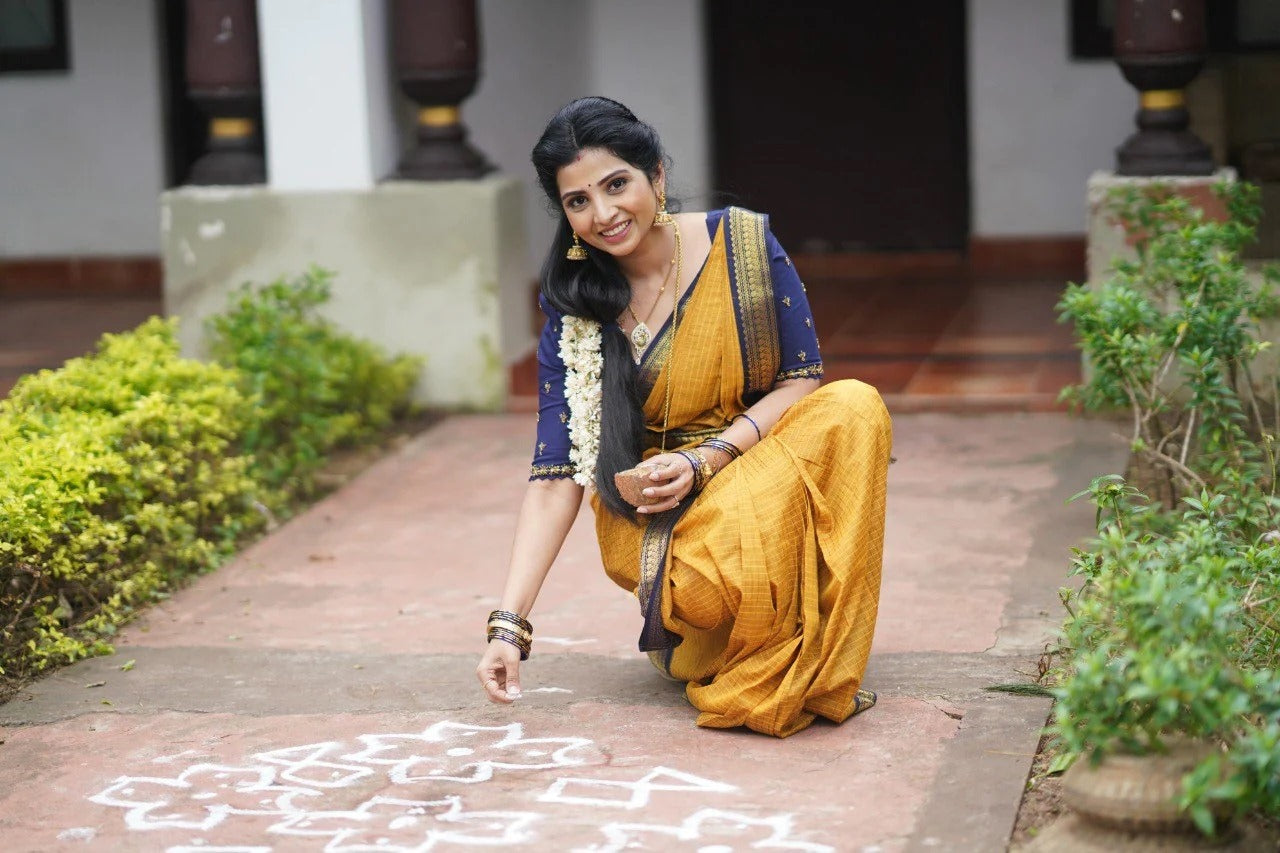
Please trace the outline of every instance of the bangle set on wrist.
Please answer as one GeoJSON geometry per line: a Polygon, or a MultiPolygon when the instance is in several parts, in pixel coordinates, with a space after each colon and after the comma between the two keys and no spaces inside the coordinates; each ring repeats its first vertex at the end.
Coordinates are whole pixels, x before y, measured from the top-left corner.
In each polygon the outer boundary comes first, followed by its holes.
{"type": "MultiPolygon", "coordinates": [[[[498,609],[491,612],[487,624],[487,641],[499,640],[516,647],[520,653],[520,661],[529,660],[533,635],[533,626],[527,619],[512,611],[498,609]]],[[[744,453],[737,446],[723,437],[718,436],[704,440],[695,447],[674,451],[690,463],[693,473],[692,492],[700,492],[718,471],[708,459],[702,448],[726,454],[731,462],[741,457],[744,453]]],[[[731,423],[740,418],[745,418],[751,423],[756,432],[759,441],[762,437],[758,424],[746,413],[735,416],[731,423]]]]}
{"type": "Polygon", "coordinates": [[[678,455],[682,456],[690,463],[693,473],[692,492],[699,492],[716,472],[703,452],[696,447],[688,449],[676,451],[678,455]]]}
{"type": "Polygon", "coordinates": [[[500,640],[516,647],[520,652],[520,661],[527,661],[530,655],[533,632],[532,624],[518,614],[511,611],[495,610],[489,615],[487,627],[487,641],[500,640]]]}
{"type": "MultiPolygon", "coordinates": [[[[533,626],[527,619],[512,611],[498,609],[490,613],[487,624],[487,641],[499,640],[516,647],[520,653],[520,661],[529,660],[533,635],[533,626]]],[[[722,437],[707,438],[695,447],[674,451],[690,463],[693,473],[693,492],[700,492],[718,471],[708,459],[702,448],[713,450],[726,454],[731,462],[741,457],[743,453],[736,445],[722,437]]],[[[751,422],[759,437],[760,431],[754,420],[743,414],[736,417],[742,417],[751,422]]]]}
{"type": "Polygon", "coordinates": [[[742,452],[737,446],[725,439],[718,437],[713,437],[703,441],[699,446],[725,453],[729,457],[729,461],[733,461],[741,456],[742,452]]]}
{"type": "Polygon", "coordinates": [[[677,455],[681,456],[689,462],[693,473],[692,492],[700,492],[719,471],[708,459],[703,450],[712,450],[725,454],[730,462],[742,456],[742,451],[730,441],[720,437],[713,437],[704,440],[695,447],[676,451],[677,455]]]}

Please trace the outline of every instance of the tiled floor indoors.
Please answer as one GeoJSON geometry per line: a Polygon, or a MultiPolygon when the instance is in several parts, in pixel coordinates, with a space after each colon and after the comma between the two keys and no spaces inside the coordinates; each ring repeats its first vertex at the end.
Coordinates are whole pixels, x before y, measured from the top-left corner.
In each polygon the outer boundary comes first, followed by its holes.
{"type": "MultiPolygon", "coordinates": [[[[1067,328],[1055,322],[1054,306],[1064,286],[1064,280],[969,280],[964,274],[913,280],[808,280],[808,293],[821,336],[827,379],[858,378],[878,387],[893,411],[1041,411],[1057,409],[1056,396],[1063,385],[1079,381],[1080,361],[1067,328]]],[[[116,297],[53,299],[0,296],[0,395],[6,394],[21,374],[58,364],[91,349],[100,333],[128,329],[162,308],[158,299],[116,297]]],[[[528,411],[535,405],[532,358],[513,367],[510,409],[528,411]]]]}

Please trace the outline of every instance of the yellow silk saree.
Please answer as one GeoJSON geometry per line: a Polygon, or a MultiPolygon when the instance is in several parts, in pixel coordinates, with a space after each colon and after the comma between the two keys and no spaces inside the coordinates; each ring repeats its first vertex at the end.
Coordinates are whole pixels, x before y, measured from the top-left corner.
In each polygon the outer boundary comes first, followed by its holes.
{"type": "MultiPolygon", "coordinates": [[[[819,715],[838,722],[874,704],[874,694],[860,690],[877,616],[891,430],[889,417],[875,389],[849,379],[825,385],[794,404],[764,439],[714,477],[699,495],[665,514],[628,520],[611,514],[593,497],[598,538],[606,572],[613,581],[636,594],[647,620],[640,644],[664,673],[687,683],[687,698],[700,712],[698,725],[722,728],[742,726],[782,738],[803,729],[819,715]]],[[[665,326],[646,353],[639,370],[646,397],[647,458],[660,451],[667,386],[671,386],[666,450],[689,447],[718,432],[783,377],[821,375],[816,353],[797,355],[814,366],[781,371],[779,314],[793,307],[793,298],[774,293],[765,217],[731,207],[719,221],[708,260],[682,303],[677,333],[665,326]]]]}

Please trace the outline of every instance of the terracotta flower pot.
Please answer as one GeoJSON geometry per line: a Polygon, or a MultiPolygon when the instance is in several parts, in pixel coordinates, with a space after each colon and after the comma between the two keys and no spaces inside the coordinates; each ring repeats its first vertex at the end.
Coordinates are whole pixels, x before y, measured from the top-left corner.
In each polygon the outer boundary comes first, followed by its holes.
{"type": "Polygon", "coordinates": [[[1169,751],[1164,754],[1132,755],[1116,754],[1108,756],[1096,766],[1086,759],[1077,760],[1063,777],[1063,798],[1069,807],[1087,821],[1116,829],[1170,833],[1190,833],[1196,830],[1191,818],[1178,808],[1183,776],[1215,751],[1213,745],[1204,741],[1176,740],[1169,743],[1169,751]]]}
{"type": "Polygon", "coordinates": [[[1229,812],[1226,808],[1215,815],[1222,829],[1217,839],[1204,839],[1188,816],[1178,808],[1183,776],[1214,751],[1213,743],[1188,739],[1167,740],[1168,753],[1145,755],[1108,755],[1096,766],[1081,758],[1063,776],[1063,799],[1074,813],[1061,818],[1023,849],[1031,853],[1112,853],[1116,851],[1214,851],[1246,853],[1271,849],[1250,828],[1226,825],[1229,812]]]}

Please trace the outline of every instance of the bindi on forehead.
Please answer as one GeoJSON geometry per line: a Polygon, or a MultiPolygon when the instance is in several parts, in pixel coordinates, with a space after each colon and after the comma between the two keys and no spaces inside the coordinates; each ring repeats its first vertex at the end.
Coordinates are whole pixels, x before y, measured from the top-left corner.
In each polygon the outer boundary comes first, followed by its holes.
{"type": "Polygon", "coordinates": [[[634,172],[629,164],[606,151],[600,149],[588,148],[578,150],[572,159],[561,168],[557,175],[557,182],[562,189],[561,198],[567,198],[575,193],[585,192],[598,187],[603,187],[619,175],[634,172]]]}

